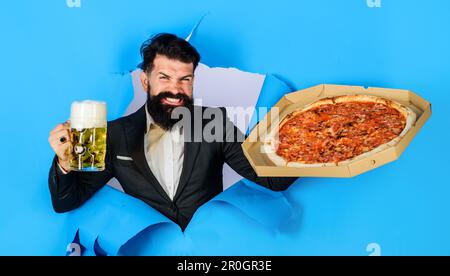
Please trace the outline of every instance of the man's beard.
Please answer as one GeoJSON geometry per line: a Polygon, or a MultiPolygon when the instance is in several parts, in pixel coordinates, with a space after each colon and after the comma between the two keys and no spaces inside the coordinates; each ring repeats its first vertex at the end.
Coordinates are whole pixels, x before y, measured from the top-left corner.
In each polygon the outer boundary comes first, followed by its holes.
{"type": "Polygon", "coordinates": [[[174,109],[178,107],[183,108],[187,108],[192,112],[193,104],[193,99],[186,95],[181,93],[173,94],[172,92],[166,91],[162,92],[155,96],[152,96],[148,90],[147,95],[147,107],[148,111],[152,118],[154,122],[164,130],[171,130],[176,123],[182,119],[180,118],[171,118],[172,113],[174,109]],[[167,97],[182,100],[182,104],[179,106],[173,106],[162,103],[162,100],[167,97]]]}

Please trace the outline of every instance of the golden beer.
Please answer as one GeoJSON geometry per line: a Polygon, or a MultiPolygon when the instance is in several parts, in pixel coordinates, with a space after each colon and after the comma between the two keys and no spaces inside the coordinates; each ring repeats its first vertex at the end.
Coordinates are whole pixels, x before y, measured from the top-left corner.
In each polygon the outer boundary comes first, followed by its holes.
{"type": "Polygon", "coordinates": [[[74,170],[83,171],[102,171],[105,167],[106,145],[106,141],[107,127],[97,128],[73,129],[70,130],[70,136],[72,143],[70,163],[70,167],[74,170]]]}
{"type": "Polygon", "coordinates": [[[107,132],[106,109],[106,104],[101,102],[89,101],[84,101],[82,102],[74,102],[72,105],[70,124],[70,131],[71,151],[69,163],[72,170],[87,172],[103,171],[105,168],[105,159],[107,147],[106,142],[107,132]]]}

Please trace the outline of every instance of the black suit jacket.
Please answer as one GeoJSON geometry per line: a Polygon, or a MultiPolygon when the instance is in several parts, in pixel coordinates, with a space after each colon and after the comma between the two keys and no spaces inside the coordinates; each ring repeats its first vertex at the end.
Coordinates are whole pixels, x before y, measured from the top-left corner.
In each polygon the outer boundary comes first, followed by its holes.
{"type": "MultiPolygon", "coordinates": [[[[277,191],[285,189],[297,179],[295,178],[272,178],[258,177],[246,158],[241,147],[241,140],[236,141],[242,133],[227,119],[225,108],[214,108],[213,111],[219,112],[222,116],[224,128],[228,123],[233,129],[234,141],[207,142],[204,138],[200,140],[185,140],[183,167],[178,188],[173,200],[169,198],[151,171],[146,160],[144,150],[144,140],[146,128],[146,114],[145,105],[136,112],[108,123],[106,163],[106,169],[101,172],[82,173],[73,171],[64,175],[58,168],[56,155],[51,166],[49,176],[49,187],[54,210],[59,213],[73,210],[81,205],[108,182],[111,178],[116,177],[127,194],[142,200],[175,222],[184,230],[197,209],[218,194],[223,191],[223,183],[222,170],[225,162],[233,169],[242,176],[269,189],[277,191]],[[131,156],[134,161],[122,160],[118,159],[117,156],[131,156]]],[[[211,119],[202,119],[201,129],[216,116],[211,116],[211,119]]],[[[194,110],[203,112],[206,108],[195,106],[194,110]]],[[[194,131],[184,133],[194,139],[194,131]]]]}

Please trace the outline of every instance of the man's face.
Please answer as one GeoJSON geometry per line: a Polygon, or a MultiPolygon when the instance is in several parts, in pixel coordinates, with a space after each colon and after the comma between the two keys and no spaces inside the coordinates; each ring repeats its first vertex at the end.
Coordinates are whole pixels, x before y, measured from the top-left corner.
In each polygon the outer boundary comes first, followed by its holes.
{"type": "Polygon", "coordinates": [[[193,90],[194,70],[192,63],[184,63],[177,60],[173,60],[161,55],[157,55],[153,62],[153,67],[151,73],[142,73],[141,78],[142,84],[145,90],[149,93],[152,98],[156,98],[159,94],[166,92],[167,95],[160,99],[161,104],[172,107],[183,106],[185,103],[183,98],[187,97],[192,99],[193,90]]]}
{"type": "Polygon", "coordinates": [[[154,60],[151,72],[143,72],[141,75],[141,80],[143,87],[148,94],[147,107],[150,114],[155,122],[163,128],[167,130],[171,129],[178,120],[172,119],[171,115],[174,108],[181,107],[191,108],[193,104],[193,86],[194,72],[193,63],[184,63],[180,61],[171,59],[161,55],[157,55],[154,60]]]}

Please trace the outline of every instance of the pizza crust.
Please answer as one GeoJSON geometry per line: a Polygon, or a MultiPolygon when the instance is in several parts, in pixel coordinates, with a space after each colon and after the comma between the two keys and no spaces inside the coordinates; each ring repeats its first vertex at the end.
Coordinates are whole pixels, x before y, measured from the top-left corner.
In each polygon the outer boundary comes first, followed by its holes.
{"type": "Polygon", "coordinates": [[[273,128],[271,132],[266,136],[263,142],[262,149],[263,152],[272,163],[277,166],[285,167],[306,168],[331,167],[350,164],[349,163],[362,159],[396,145],[401,139],[412,127],[416,120],[416,114],[408,107],[402,105],[394,101],[379,97],[367,95],[345,95],[321,99],[313,103],[291,113],[285,116],[277,128],[273,128]],[[355,102],[372,102],[384,104],[397,110],[406,118],[405,126],[402,132],[395,138],[387,143],[383,144],[372,150],[347,160],[342,161],[338,163],[321,163],[307,164],[303,162],[289,162],[277,154],[276,151],[279,143],[276,138],[278,136],[278,132],[290,118],[294,117],[298,114],[317,107],[321,105],[345,102],[355,102]]]}

